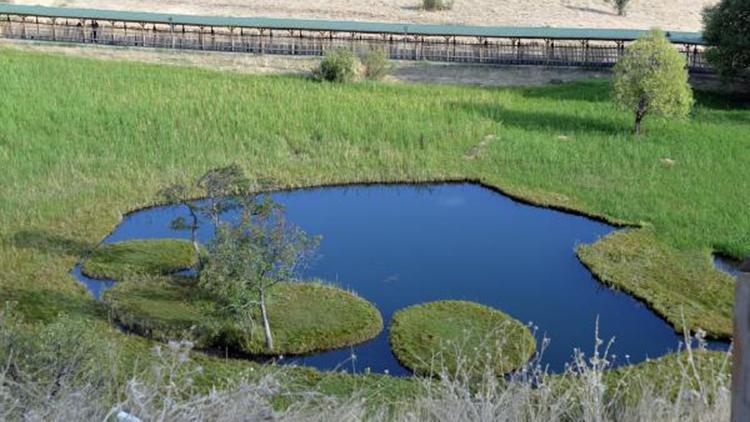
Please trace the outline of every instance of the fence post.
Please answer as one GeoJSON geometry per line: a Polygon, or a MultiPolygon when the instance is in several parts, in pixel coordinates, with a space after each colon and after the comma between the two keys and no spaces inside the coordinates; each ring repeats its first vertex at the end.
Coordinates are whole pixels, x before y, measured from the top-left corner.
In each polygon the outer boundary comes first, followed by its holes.
{"type": "Polygon", "coordinates": [[[740,268],[740,273],[736,284],[734,318],[734,334],[732,380],[732,399],[731,422],[745,422],[750,420],[750,257],[748,257],[740,268]]]}

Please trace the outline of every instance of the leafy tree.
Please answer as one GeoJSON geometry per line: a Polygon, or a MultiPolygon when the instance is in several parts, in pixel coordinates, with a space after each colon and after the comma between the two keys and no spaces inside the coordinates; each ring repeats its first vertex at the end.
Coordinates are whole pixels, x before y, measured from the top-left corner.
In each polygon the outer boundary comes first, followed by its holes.
{"type": "Polygon", "coordinates": [[[231,165],[209,170],[191,185],[174,184],[163,189],[159,192],[159,196],[167,203],[184,205],[189,213],[189,218],[179,217],[172,221],[171,227],[175,230],[188,230],[199,267],[202,265],[202,254],[197,238],[197,231],[199,227],[201,217],[206,218],[212,223],[215,228],[219,228],[221,215],[227,212],[241,207],[243,199],[249,195],[253,185],[238,165],[231,165]],[[205,202],[196,202],[195,197],[205,198],[205,202]]]}
{"type": "Polygon", "coordinates": [[[627,9],[629,5],[630,1],[631,0],[611,0],[619,16],[625,16],[627,13],[627,9]]]}
{"type": "Polygon", "coordinates": [[[266,343],[269,352],[274,350],[273,337],[267,310],[267,302],[269,291],[278,283],[293,280],[297,277],[299,270],[305,266],[313,256],[318,244],[318,238],[310,238],[301,229],[285,220],[283,208],[267,196],[261,200],[254,199],[252,203],[246,203],[240,221],[234,224],[224,223],[220,226],[215,239],[209,244],[207,261],[200,274],[200,286],[213,295],[241,320],[252,323],[252,309],[257,307],[261,315],[266,343]]]}
{"type": "Polygon", "coordinates": [[[707,7],[703,13],[704,28],[703,37],[710,44],[714,46],[708,49],[707,58],[720,74],[726,77],[738,76],[750,74],[750,0],[724,0],[711,7],[707,7]]]}
{"type": "Polygon", "coordinates": [[[641,134],[641,123],[644,117],[649,114],[685,117],[689,114],[693,103],[693,94],[689,84],[685,58],[678,52],[661,31],[653,30],[646,36],[638,40],[627,48],[625,54],[615,66],[614,93],[614,100],[625,108],[634,112],[635,118],[635,134],[641,134]]]}

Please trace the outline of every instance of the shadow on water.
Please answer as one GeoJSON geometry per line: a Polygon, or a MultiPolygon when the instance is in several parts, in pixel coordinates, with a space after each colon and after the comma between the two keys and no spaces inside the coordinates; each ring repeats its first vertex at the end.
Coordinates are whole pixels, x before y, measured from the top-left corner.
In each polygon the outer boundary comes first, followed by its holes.
{"type": "MultiPolygon", "coordinates": [[[[592,353],[597,318],[601,339],[616,339],[611,349],[615,364],[635,363],[678,350],[682,338],[665,322],[640,302],[623,293],[607,288],[595,280],[575,256],[575,247],[581,243],[590,244],[615,231],[615,227],[583,217],[522,204],[500,194],[473,184],[449,184],[424,187],[404,185],[383,186],[335,187],[272,193],[273,198],[285,206],[288,218],[312,235],[322,235],[320,258],[305,274],[353,291],[378,306],[387,328],[374,339],[354,347],[306,356],[286,357],[278,362],[306,365],[325,370],[367,371],[397,375],[410,374],[393,358],[388,341],[388,325],[394,312],[414,304],[447,299],[475,301],[502,310],[520,321],[537,327],[538,340],[545,336],[551,340],[540,362],[554,372],[563,370],[576,348],[588,354],[592,353]]],[[[187,237],[187,233],[172,231],[170,221],[187,213],[181,206],[167,206],[140,211],[127,216],[105,241],[109,243],[134,239],[187,237]]],[[[214,229],[203,221],[197,236],[204,243],[210,240],[214,229]]],[[[91,286],[93,294],[100,295],[107,285],[91,286]]],[[[726,349],[725,343],[709,343],[710,348],[726,349]]],[[[237,215],[227,214],[225,220],[236,220],[237,215]]]]}

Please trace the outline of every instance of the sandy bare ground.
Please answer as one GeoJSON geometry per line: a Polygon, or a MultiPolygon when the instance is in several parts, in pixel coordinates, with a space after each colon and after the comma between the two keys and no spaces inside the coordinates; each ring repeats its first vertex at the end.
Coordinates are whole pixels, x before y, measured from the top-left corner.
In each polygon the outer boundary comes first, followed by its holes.
{"type": "Polygon", "coordinates": [[[701,11],[706,6],[714,4],[719,0],[631,0],[627,16],[617,16],[609,0],[455,0],[453,10],[434,12],[421,10],[421,0],[181,0],[10,0],[11,3],[20,4],[90,8],[189,14],[236,16],[253,16],[419,23],[442,23],[497,26],[534,26],[649,29],[655,27],[676,31],[699,31],[701,27],[701,11]]]}
{"type": "MultiPolygon", "coordinates": [[[[259,55],[215,52],[197,52],[182,50],[162,50],[88,45],[84,46],[0,39],[0,48],[8,48],[18,50],[108,60],[125,61],[205,68],[214,70],[250,74],[269,74],[309,76],[319,63],[319,58],[287,56],[259,55]]],[[[611,74],[607,71],[597,71],[578,68],[563,68],[528,66],[500,66],[449,64],[407,61],[392,61],[392,67],[385,81],[392,83],[416,83],[487,86],[535,86],[594,78],[606,78],[611,74]]]]}

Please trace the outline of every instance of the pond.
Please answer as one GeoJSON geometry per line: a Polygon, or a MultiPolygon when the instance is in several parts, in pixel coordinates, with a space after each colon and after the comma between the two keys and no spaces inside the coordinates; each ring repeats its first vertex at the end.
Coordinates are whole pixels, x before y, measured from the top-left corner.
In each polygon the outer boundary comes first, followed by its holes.
{"type": "MultiPolygon", "coordinates": [[[[459,299],[479,302],[498,309],[525,323],[533,323],[538,340],[544,337],[551,339],[542,357],[542,363],[557,373],[570,363],[575,347],[589,354],[593,351],[597,319],[600,337],[606,341],[615,338],[610,353],[616,355],[615,364],[635,363],[677,350],[682,338],[663,320],[636,299],[601,285],[575,256],[575,246],[592,243],[615,230],[612,226],[582,217],[522,204],[481,186],[470,184],[442,184],[438,185],[387,185],[323,188],[274,193],[273,198],[285,206],[288,219],[312,235],[322,235],[319,258],[306,274],[354,291],[377,306],[383,316],[386,329],[373,340],[349,349],[332,351],[304,357],[284,357],[283,362],[302,364],[325,370],[369,371],[399,375],[409,374],[392,355],[387,339],[387,326],[394,312],[414,304],[443,299],[459,299]]],[[[188,214],[182,206],[168,206],[144,210],[128,215],[104,242],[115,242],[135,239],[188,237],[187,233],[170,230],[170,223],[175,217],[188,214]]],[[[77,269],[73,272],[97,298],[114,283],[87,279],[77,269]]],[[[198,233],[202,242],[208,241],[214,230],[205,222],[198,233]]],[[[710,343],[710,348],[727,348],[724,343],[710,343]]]]}

